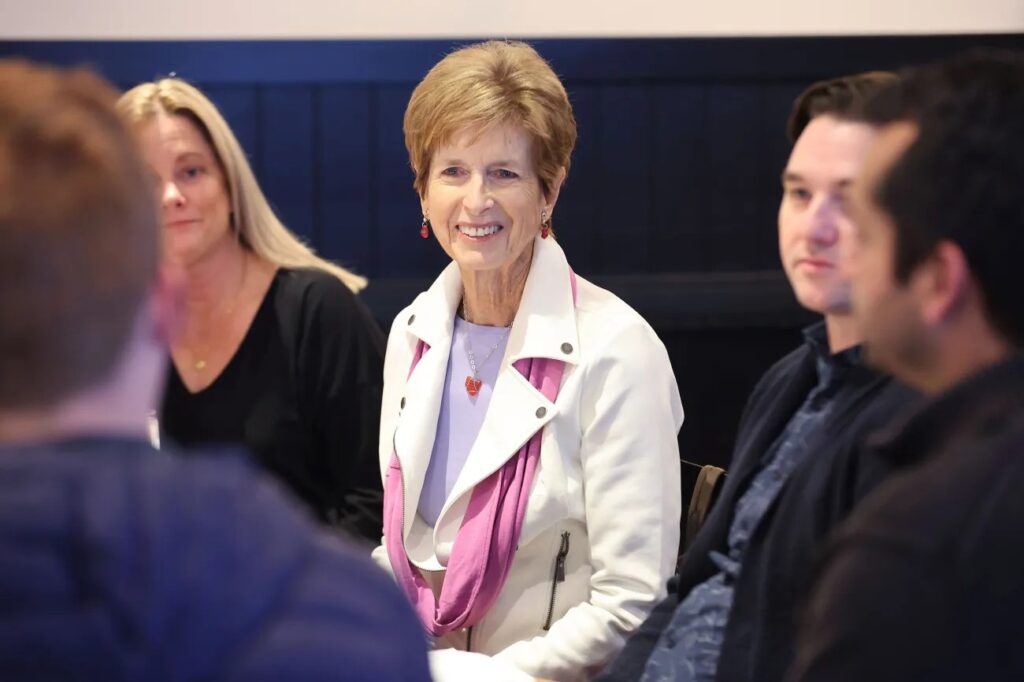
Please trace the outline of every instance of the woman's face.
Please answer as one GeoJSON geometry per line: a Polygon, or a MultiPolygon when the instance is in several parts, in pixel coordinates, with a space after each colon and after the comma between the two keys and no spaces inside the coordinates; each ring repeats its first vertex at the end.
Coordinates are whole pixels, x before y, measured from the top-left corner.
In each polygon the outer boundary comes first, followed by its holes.
{"type": "Polygon", "coordinates": [[[192,121],[181,115],[159,114],[141,125],[138,130],[143,155],[154,176],[162,218],[165,260],[179,266],[188,267],[204,260],[218,249],[237,242],[230,228],[230,202],[223,173],[212,148],[192,121]]]}
{"type": "Polygon", "coordinates": [[[557,186],[548,199],[543,195],[531,151],[531,138],[520,126],[502,125],[480,130],[475,128],[462,130],[435,152],[430,165],[426,193],[422,200],[422,210],[430,220],[435,236],[446,253],[465,271],[506,271],[532,254],[532,243],[541,226],[543,211],[550,216],[557,198],[557,186]]]}

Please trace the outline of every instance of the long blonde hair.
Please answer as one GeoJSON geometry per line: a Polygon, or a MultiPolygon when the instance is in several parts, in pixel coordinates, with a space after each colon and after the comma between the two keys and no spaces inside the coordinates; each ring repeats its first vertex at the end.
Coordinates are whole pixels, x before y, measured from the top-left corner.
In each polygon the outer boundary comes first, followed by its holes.
{"type": "Polygon", "coordinates": [[[194,123],[213,148],[227,180],[233,218],[233,226],[242,245],[278,267],[316,267],[336,276],[355,293],[367,285],[366,279],[318,256],[283,224],[273,211],[261,190],[242,149],[227,123],[214,104],[197,88],[177,78],[165,78],[137,85],[122,95],[117,104],[118,113],[131,125],[139,125],[159,114],[184,115],[194,123]]]}

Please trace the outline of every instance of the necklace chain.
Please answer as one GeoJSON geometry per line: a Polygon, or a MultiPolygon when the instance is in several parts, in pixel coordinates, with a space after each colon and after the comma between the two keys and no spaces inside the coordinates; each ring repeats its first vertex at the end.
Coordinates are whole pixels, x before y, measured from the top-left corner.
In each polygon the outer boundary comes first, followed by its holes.
{"type": "MultiPolygon", "coordinates": [[[[478,378],[478,368],[472,348],[468,332],[464,338],[464,345],[468,358],[472,373],[474,379],[478,378]]],[[[508,328],[491,347],[479,366],[481,367],[486,364],[491,357],[510,332],[510,328],[508,328]]]]}
{"type": "MultiPolygon", "coordinates": [[[[492,345],[484,358],[478,365],[473,351],[468,330],[464,338],[464,346],[471,369],[471,375],[467,376],[465,380],[465,385],[467,392],[471,398],[475,398],[478,394],[483,381],[479,377],[479,367],[484,366],[508,336],[511,330],[510,326],[500,335],[496,342],[492,345]]],[[[462,313],[462,317],[468,321],[468,313],[464,298],[460,305],[462,313]]]]}
{"type": "MultiPolygon", "coordinates": [[[[249,266],[249,259],[247,255],[243,253],[243,264],[242,273],[236,293],[232,298],[230,304],[218,316],[224,319],[228,319],[233,315],[241,297],[241,293],[246,282],[249,266]]],[[[209,349],[202,353],[198,353],[190,348],[188,351],[192,360],[193,368],[198,371],[204,370],[207,366],[207,362],[204,358],[209,356],[209,349]]]]}

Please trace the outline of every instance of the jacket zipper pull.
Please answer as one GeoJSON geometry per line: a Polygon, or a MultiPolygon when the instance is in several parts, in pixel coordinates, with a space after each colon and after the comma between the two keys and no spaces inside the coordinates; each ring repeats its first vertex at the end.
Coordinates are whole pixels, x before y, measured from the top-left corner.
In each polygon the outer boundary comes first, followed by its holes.
{"type": "Polygon", "coordinates": [[[556,558],[553,578],[551,586],[550,598],[548,606],[547,615],[542,629],[547,632],[550,628],[554,611],[558,583],[565,581],[565,563],[567,555],[569,551],[569,542],[570,534],[567,530],[561,533],[561,540],[559,549],[556,558]]]}
{"type": "Polygon", "coordinates": [[[565,582],[565,563],[569,548],[569,532],[563,532],[561,536],[561,542],[559,551],[556,557],[555,576],[555,582],[565,582]]]}

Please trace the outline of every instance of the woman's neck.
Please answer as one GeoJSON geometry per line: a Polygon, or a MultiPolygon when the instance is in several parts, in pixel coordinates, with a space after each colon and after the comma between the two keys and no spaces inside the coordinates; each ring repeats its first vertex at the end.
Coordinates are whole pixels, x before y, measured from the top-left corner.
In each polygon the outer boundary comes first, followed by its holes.
{"type": "Polygon", "coordinates": [[[501,327],[506,327],[512,324],[520,303],[532,260],[532,245],[523,255],[508,267],[495,270],[480,271],[462,269],[463,295],[463,316],[465,320],[474,324],[501,327]]]}
{"type": "Polygon", "coordinates": [[[254,265],[250,261],[255,257],[237,242],[232,241],[214,252],[201,261],[191,265],[185,269],[185,307],[186,317],[203,316],[219,313],[239,297],[244,287],[247,271],[254,265]]]}

